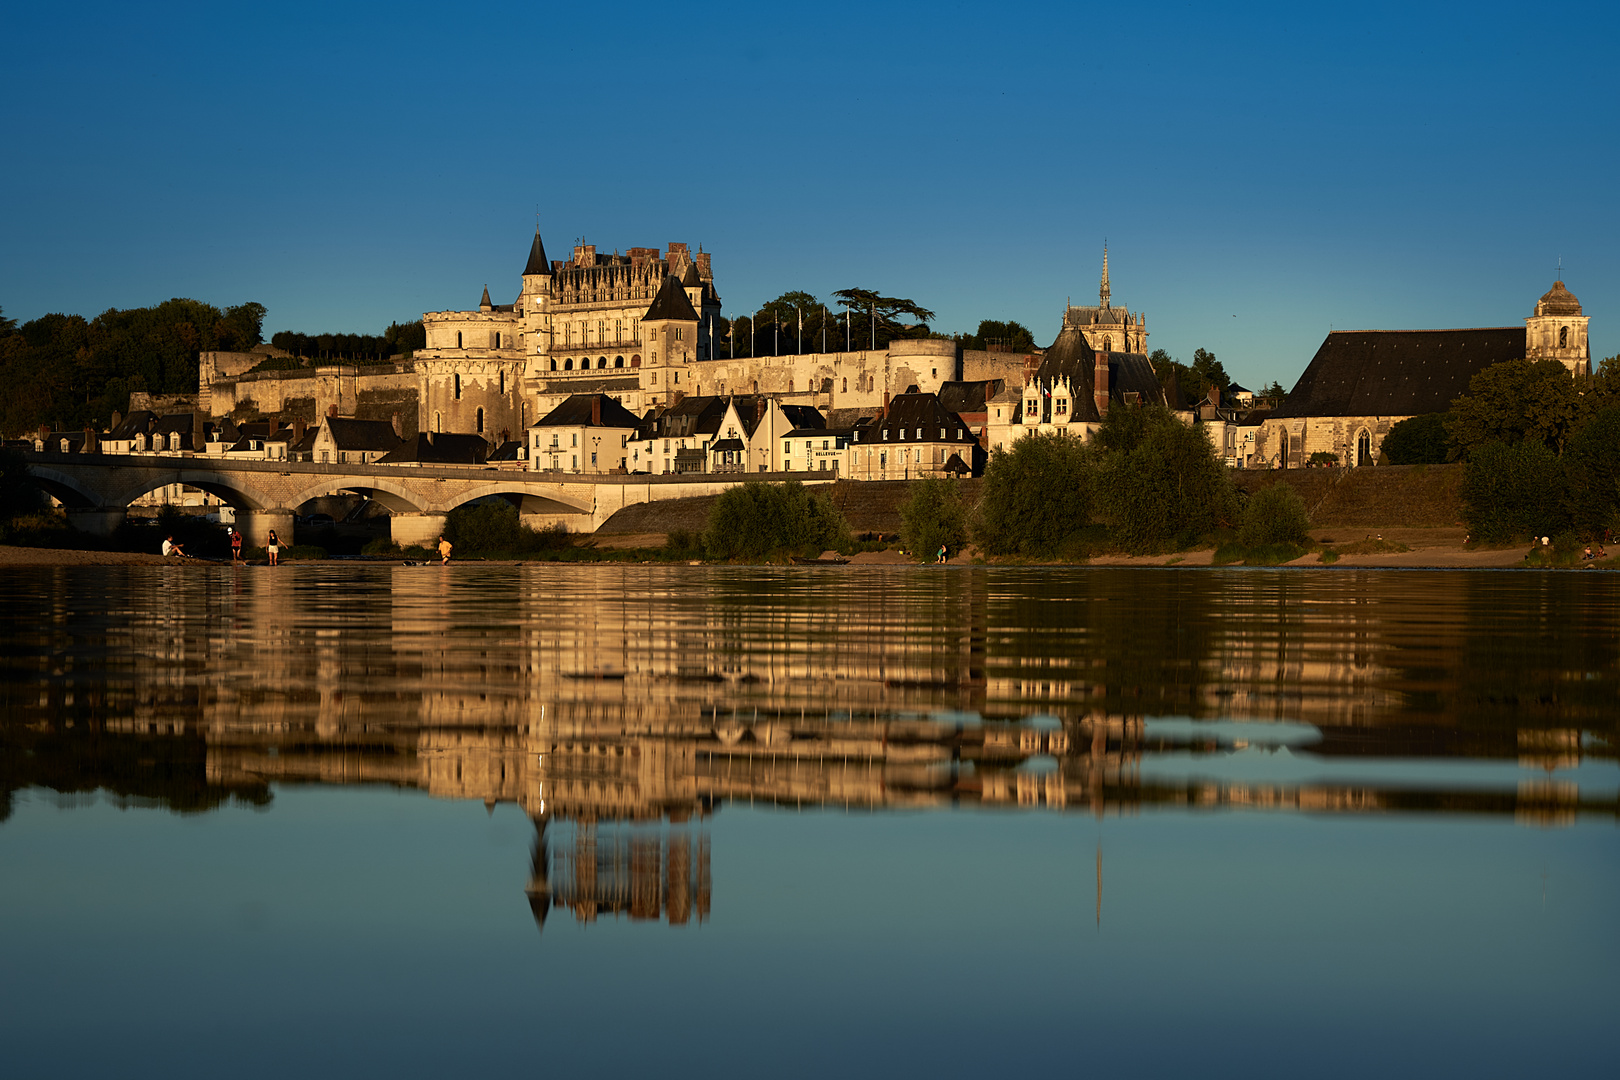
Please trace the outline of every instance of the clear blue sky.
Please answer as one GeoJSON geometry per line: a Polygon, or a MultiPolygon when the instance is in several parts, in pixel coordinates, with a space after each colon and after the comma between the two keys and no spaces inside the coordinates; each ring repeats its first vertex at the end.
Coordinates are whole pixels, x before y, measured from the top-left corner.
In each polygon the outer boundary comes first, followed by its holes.
{"type": "Polygon", "coordinates": [[[1065,297],[1094,303],[1102,242],[1111,244],[1115,302],[1147,311],[1151,343],[1185,360],[1207,346],[1241,382],[1294,381],[1329,328],[1519,325],[1564,260],[1567,282],[1591,316],[1595,357],[1620,352],[1617,94],[1610,69],[1620,20],[1611,4],[992,5],[450,4],[7,5],[0,103],[9,148],[0,177],[0,307],[13,318],[143,305],[175,296],[269,306],[266,330],[374,332],[427,310],[472,306],[486,281],[497,303],[513,299],[538,207],[549,254],[560,259],[579,236],[605,250],[681,240],[710,250],[728,315],[787,291],[869,287],[934,308],[939,331],[972,330],[982,318],[1021,320],[1044,342],[1055,334],[1065,297]]]}

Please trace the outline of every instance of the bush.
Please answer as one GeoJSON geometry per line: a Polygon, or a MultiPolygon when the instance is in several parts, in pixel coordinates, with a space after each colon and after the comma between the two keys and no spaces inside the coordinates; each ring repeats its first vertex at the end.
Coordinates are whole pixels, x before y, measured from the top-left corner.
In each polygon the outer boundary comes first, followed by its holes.
{"type": "Polygon", "coordinates": [[[1450,458],[1450,440],[1445,428],[1446,414],[1428,414],[1408,418],[1393,425],[1381,443],[1380,451],[1390,465],[1403,465],[1445,464],[1450,458]]]}
{"type": "Polygon", "coordinates": [[[1025,435],[1015,440],[1010,449],[997,449],[991,456],[984,473],[983,492],[973,532],[987,554],[1001,556],[1049,557],[1067,546],[1088,526],[1091,515],[1094,454],[1079,439],[1054,433],[1025,435]]]}
{"type": "Polygon", "coordinates": [[[750,481],[722,492],[712,509],[702,538],[705,550],[713,558],[757,561],[784,554],[816,555],[825,550],[846,547],[851,541],[846,522],[824,493],[812,491],[795,480],[779,485],[750,481]]]}
{"type": "Polygon", "coordinates": [[[1535,536],[1561,532],[1567,526],[1565,474],[1560,460],[1540,441],[1528,440],[1510,445],[1498,441],[1483,444],[1472,451],[1461,490],[1465,518],[1474,539],[1488,543],[1503,543],[1535,536]]]}
{"type": "Polygon", "coordinates": [[[673,529],[667,534],[663,552],[665,557],[674,560],[684,560],[689,561],[703,558],[704,551],[701,533],[690,530],[673,529]]]}
{"type": "Polygon", "coordinates": [[[1123,430],[1128,422],[1131,437],[1108,441],[1119,447],[1106,453],[1096,481],[1099,507],[1110,520],[1114,541],[1131,553],[1154,553],[1168,548],[1183,550],[1193,546],[1218,527],[1235,519],[1236,496],[1227,470],[1204,433],[1184,423],[1161,407],[1114,407],[1099,433],[1100,442],[1117,414],[1139,412],[1143,416],[1120,422],[1123,430]]]}
{"type": "Polygon", "coordinates": [[[1292,486],[1282,483],[1275,483],[1260,490],[1250,497],[1243,511],[1239,531],[1239,543],[1249,547],[1281,545],[1303,546],[1309,542],[1309,522],[1307,509],[1302,498],[1292,486]]]}
{"type": "Polygon", "coordinates": [[[447,516],[444,535],[452,543],[455,556],[488,555],[524,555],[569,546],[568,531],[560,524],[537,529],[524,525],[515,506],[503,499],[494,498],[458,507],[447,516]]]}
{"type": "Polygon", "coordinates": [[[1336,467],[1338,463],[1338,455],[1328,451],[1316,451],[1311,454],[1307,461],[1307,467],[1336,467]]]}
{"type": "Polygon", "coordinates": [[[916,557],[933,562],[942,544],[950,552],[959,552],[968,539],[968,510],[956,481],[938,477],[913,482],[910,495],[898,506],[902,522],[902,539],[907,549],[916,557]]]}
{"type": "Polygon", "coordinates": [[[9,448],[0,448],[0,534],[6,523],[19,516],[37,511],[44,506],[44,499],[30,473],[26,459],[20,452],[9,448]]]}

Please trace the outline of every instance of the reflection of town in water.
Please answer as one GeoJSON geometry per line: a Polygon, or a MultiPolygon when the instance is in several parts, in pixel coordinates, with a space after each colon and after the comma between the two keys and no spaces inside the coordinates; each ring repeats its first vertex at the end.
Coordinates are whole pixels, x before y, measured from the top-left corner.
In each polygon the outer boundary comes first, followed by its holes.
{"type": "Polygon", "coordinates": [[[1537,575],[1112,571],[732,570],[651,567],[320,567],[209,572],[121,570],[14,574],[2,584],[18,617],[7,640],[5,793],[27,785],[108,792],[190,810],[236,798],[265,803],[275,783],[384,784],[422,789],[435,797],[516,803],[536,826],[529,899],[540,922],[556,907],[586,922],[606,916],[702,923],[712,903],[706,819],[727,803],[861,809],[981,806],[1106,815],[1164,806],[1305,811],[1511,814],[1527,824],[1558,825],[1585,813],[1616,816],[1613,708],[1620,661],[1609,578],[1537,575]],[[1389,761],[1435,766],[1395,781],[1376,768],[1389,761]]]}

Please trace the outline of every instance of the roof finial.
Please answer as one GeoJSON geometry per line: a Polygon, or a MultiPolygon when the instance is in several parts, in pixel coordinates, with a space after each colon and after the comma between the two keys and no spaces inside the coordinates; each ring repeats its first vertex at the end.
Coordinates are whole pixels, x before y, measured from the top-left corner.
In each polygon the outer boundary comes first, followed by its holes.
{"type": "Polygon", "coordinates": [[[1101,308],[1110,308],[1111,288],[1109,278],[1107,242],[1105,238],[1102,274],[1099,295],[1101,308]]]}

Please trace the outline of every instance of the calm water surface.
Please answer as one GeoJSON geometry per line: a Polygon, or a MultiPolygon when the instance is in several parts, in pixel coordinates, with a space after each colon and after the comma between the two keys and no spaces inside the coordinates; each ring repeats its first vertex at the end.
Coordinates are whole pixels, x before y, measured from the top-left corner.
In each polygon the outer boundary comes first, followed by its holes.
{"type": "Polygon", "coordinates": [[[840,569],[291,566],[0,570],[0,1071],[7,1075],[563,1074],[588,1075],[997,1075],[1029,1067],[1056,1074],[1541,1075],[1611,1072],[1620,903],[1620,576],[1594,573],[840,569]]]}

